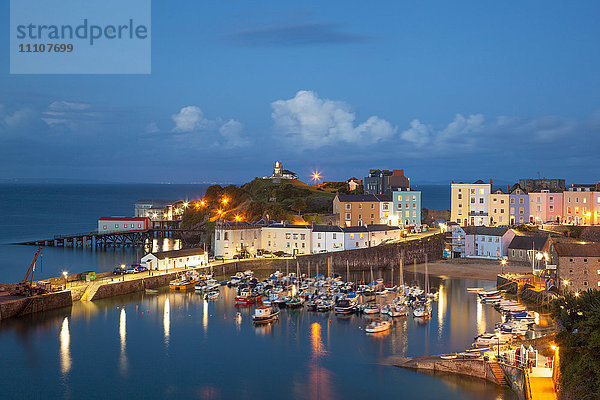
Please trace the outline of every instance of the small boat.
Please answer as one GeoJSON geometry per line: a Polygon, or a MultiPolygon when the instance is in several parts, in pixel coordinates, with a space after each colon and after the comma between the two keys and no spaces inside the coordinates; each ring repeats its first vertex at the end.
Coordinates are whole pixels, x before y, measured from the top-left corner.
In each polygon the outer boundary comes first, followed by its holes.
{"type": "Polygon", "coordinates": [[[324,312],[329,311],[333,309],[335,305],[335,302],[332,300],[322,300],[317,306],[317,311],[322,312],[324,312]]]}
{"type": "Polygon", "coordinates": [[[416,305],[413,311],[413,315],[414,317],[423,318],[430,317],[431,315],[432,310],[431,308],[431,304],[427,302],[428,303],[420,303],[416,305]]]}
{"type": "Polygon", "coordinates": [[[473,288],[466,288],[467,292],[478,293],[476,292],[481,292],[485,289],[482,288],[477,287],[473,288]]]}
{"type": "Polygon", "coordinates": [[[369,304],[365,306],[363,310],[363,313],[368,314],[379,314],[380,312],[380,306],[377,304],[369,304]]]}
{"type": "Polygon", "coordinates": [[[291,298],[286,302],[286,306],[289,308],[297,308],[302,306],[303,305],[303,301],[301,297],[297,295],[291,298]]]}
{"type": "Polygon", "coordinates": [[[197,282],[197,281],[192,279],[185,275],[178,279],[174,280],[169,283],[169,286],[170,290],[177,291],[186,291],[194,288],[197,282]]]}
{"type": "Polygon", "coordinates": [[[384,320],[375,320],[377,321],[370,322],[365,328],[365,332],[370,333],[375,333],[382,332],[386,331],[390,329],[392,324],[390,321],[384,320]]]}
{"type": "Polygon", "coordinates": [[[218,299],[218,298],[220,294],[218,291],[212,291],[214,292],[209,292],[204,295],[204,299],[207,300],[214,300],[218,299]]]}
{"type": "Polygon", "coordinates": [[[261,300],[262,296],[261,294],[253,292],[247,289],[244,289],[240,291],[240,292],[235,298],[235,303],[238,304],[253,304],[257,303],[261,300]]]}
{"type": "Polygon", "coordinates": [[[147,288],[146,290],[145,288],[145,293],[148,294],[157,294],[159,291],[156,289],[151,289],[147,288]]]}
{"type": "Polygon", "coordinates": [[[269,323],[277,319],[281,310],[272,307],[260,306],[255,309],[255,313],[253,317],[253,322],[256,324],[264,324],[269,323]]]}
{"type": "Polygon", "coordinates": [[[439,356],[441,357],[439,358],[444,359],[455,359],[457,358],[457,354],[444,354],[439,356]]]}
{"type": "Polygon", "coordinates": [[[352,301],[347,299],[342,299],[335,303],[335,313],[342,314],[349,314],[355,312],[357,308],[355,302],[352,301]]]}

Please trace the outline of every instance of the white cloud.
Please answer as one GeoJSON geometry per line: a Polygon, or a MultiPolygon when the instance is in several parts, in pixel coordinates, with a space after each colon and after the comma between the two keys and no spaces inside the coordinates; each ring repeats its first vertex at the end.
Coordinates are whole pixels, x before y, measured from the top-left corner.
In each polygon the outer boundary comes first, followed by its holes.
{"type": "Polygon", "coordinates": [[[396,128],[387,121],[375,116],[369,117],[367,121],[355,126],[356,115],[351,109],[350,105],[345,102],[319,98],[316,93],[309,91],[298,91],[293,99],[285,100],[278,100],[271,104],[275,129],[280,135],[297,143],[304,148],[316,148],[340,142],[355,143],[373,143],[390,138],[396,132],[396,128]]]}
{"type": "Polygon", "coordinates": [[[175,123],[174,132],[190,132],[198,130],[207,129],[214,127],[214,122],[207,119],[200,108],[195,106],[185,106],[176,114],[172,115],[172,118],[175,123]]]}
{"type": "Polygon", "coordinates": [[[83,132],[92,129],[99,118],[101,114],[97,112],[91,111],[91,105],[86,103],[80,103],[64,101],[55,101],[48,105],[47,109],[42,112],[41,120],[51,127],[59,129],[64,128],[73,131],[83,132]]]}
{"type": "Polygon", "coordinates": [[[475,114],[465,118],[462,114],[457,114],[454,119],[442,129],[435,129],[433,126],[424,124],[418,120],[411,121],[410,128],[404,131],[400,135],[401,138],[419,147],[427,145],[434,145],[438,146],[447,144],[453,141],[460,140],[471,142],[477,138],[475,135],[483,131],[485,119],[482,114],[475,114]]]}
{"type": "Polygon", "coordinates": [[[220,127],[219,130],[220,135],[225,139],[225,145],[233,147],[241,147],[249,145],[250,141],[246,138],[241,135],[243,129],[243,125],[239,122],[235,120],[229,120],[220,127]]]}

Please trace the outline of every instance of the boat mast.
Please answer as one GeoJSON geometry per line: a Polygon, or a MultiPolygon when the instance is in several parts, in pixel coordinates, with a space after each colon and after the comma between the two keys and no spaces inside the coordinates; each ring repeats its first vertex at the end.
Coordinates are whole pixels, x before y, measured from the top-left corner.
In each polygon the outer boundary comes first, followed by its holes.
{"type": "Polygon", "coordinates": [[[347,282],[351,281],[349,279],[349,261],[347,258],[347,275],[346,280],[347,282]]]}
{"type": "Polygon", "coordinates": [[[428,256],[429,255],[425,254],[425,293],[428,294],[429,292],[429,288],[428,271],[428,256]]]}
{"type": "Polygon", "coordinates": [[[404,286],[403,275],[403,260],[404,254],[403,251],[400,260],[400,282],[401,286],[404,286]]]}

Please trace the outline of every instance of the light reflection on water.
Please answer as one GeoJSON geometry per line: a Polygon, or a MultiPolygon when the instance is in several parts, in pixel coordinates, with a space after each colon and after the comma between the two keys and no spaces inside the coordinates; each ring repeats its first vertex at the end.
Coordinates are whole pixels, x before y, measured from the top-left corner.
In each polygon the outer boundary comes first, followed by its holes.
{"type": "Polygon", "coordinates": [[[60,345],[60,357],[61,371],[64,377],[68,374],[71,368],[72,362],[70,352],[70,339],[69,324],[68,317],[65,316],[63,320],[61,328],[59,337],[60,345]]]}
{"type": "Polygon", "coordinates": [[[478,309],[476,296],[466,293],[466,288],[478,283],[450,279],[433,281],[440,290],[440,301],[434,304],[432,318],[423,320],[410,316],[397,319],[388,334],[371,336],[363,332],[368,319],[360,314],[341,318],[333,314],[283,309],[278,323],[255,328],[251,320],[254,308],[233,306],[234,289],[221,288],[222,296],[216,301],[207,302],[196,293],[171,293],[163,289],[157,294],[140,293],[88,303],[75,303],[72,308],[34,318],[2,322],[0,329],[0,369],[9,370],[16,364],[20,374],[0,374],[0,387],[22,387],[24,395],[35,396],[43,387],[49,398],[63,397],[64,393],[78,393],[79,398],[148,398],[152,397],[171,398],[209,397],[230,398],[279,398],[283,392],[293,398],[380,398],[397,396],[399,389],[406,397],[457,399],[512,399],[511,395],[484,384],[477,384],[452,376],[441,379],[380,364],[389,355],[412,356],[460,351],[468,347],[481,327],[490,331],[501,316],[488,305],[478,309]],[[34,354],[43,370],[22,358],[23,353],[34,354]],[[55,382],[66,375],[79,377],[86,376],[94,379],[67,379],[62,388],[55,382]],[[109,336],[118,325],[119,344],[109,336]],[[60,341],[59,358],[56,352],[57,336],[60,341]],[[36,341],[30,340],[29,332],[35,332],[36,341]]]}

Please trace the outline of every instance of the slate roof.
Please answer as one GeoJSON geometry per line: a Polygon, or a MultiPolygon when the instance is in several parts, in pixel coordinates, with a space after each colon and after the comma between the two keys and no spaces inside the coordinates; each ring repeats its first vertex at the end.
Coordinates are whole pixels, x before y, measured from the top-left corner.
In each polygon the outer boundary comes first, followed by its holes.
{"type": "Polygon", "coordinates": [[[354,226],[352,227],[347,227],[343,228],[344,232],[347,233],[353,233],[368,232],[366,227],[364,226],[354,226]]]}
{"type": "Polygon", "coordinates": [[[477,235],[498,236],[502,236],[510,229],[505,227],[497,227],[475,226],[467,226],[462,228],[467,235],[477,235]]]}
{"type": "Polygon", "coordinates": [[[507,248],[511,249],[534,250],[541,251],[549,238],[546,236],[515,236],[507,248]]]}
{"type": "Polygon", "coordinates": [[[204,248],[189,248],[191,249],[174,250],[158,252],[151,253],[156,257],[161,260],[167,258],[175,258],[180,257],[200,255],[205,253],[204,248]]]}
{"type": "Polygon", "coordinates": [[[343,230],[340,226],[336,225],[314,225],[313,228],[313,232],[343,232],[343,230]]]}
{"type": "Polygon", "coordinates": [[[366,225],[366,229],[371,232],[378,231],[385,231],[396,230],[400,229],[400,228],[387,225],[383,224],[369,224],[371,225],[366,225]]]}
{"type": "Polygon", "coordinates": [[[584,243],[586,244],[578,243],[554,243],[554,247],[560,258],[561,257],[569,256],[572,257],[600,257],[600,243],[584,243]]]}
{"type": "Polygon", "coordinates": [[[366,194],[361,195],[337,195],[340,202],[386,202],[386,201],[391,203],[392,199],[391,195],[382,195],[366,194]]]}

